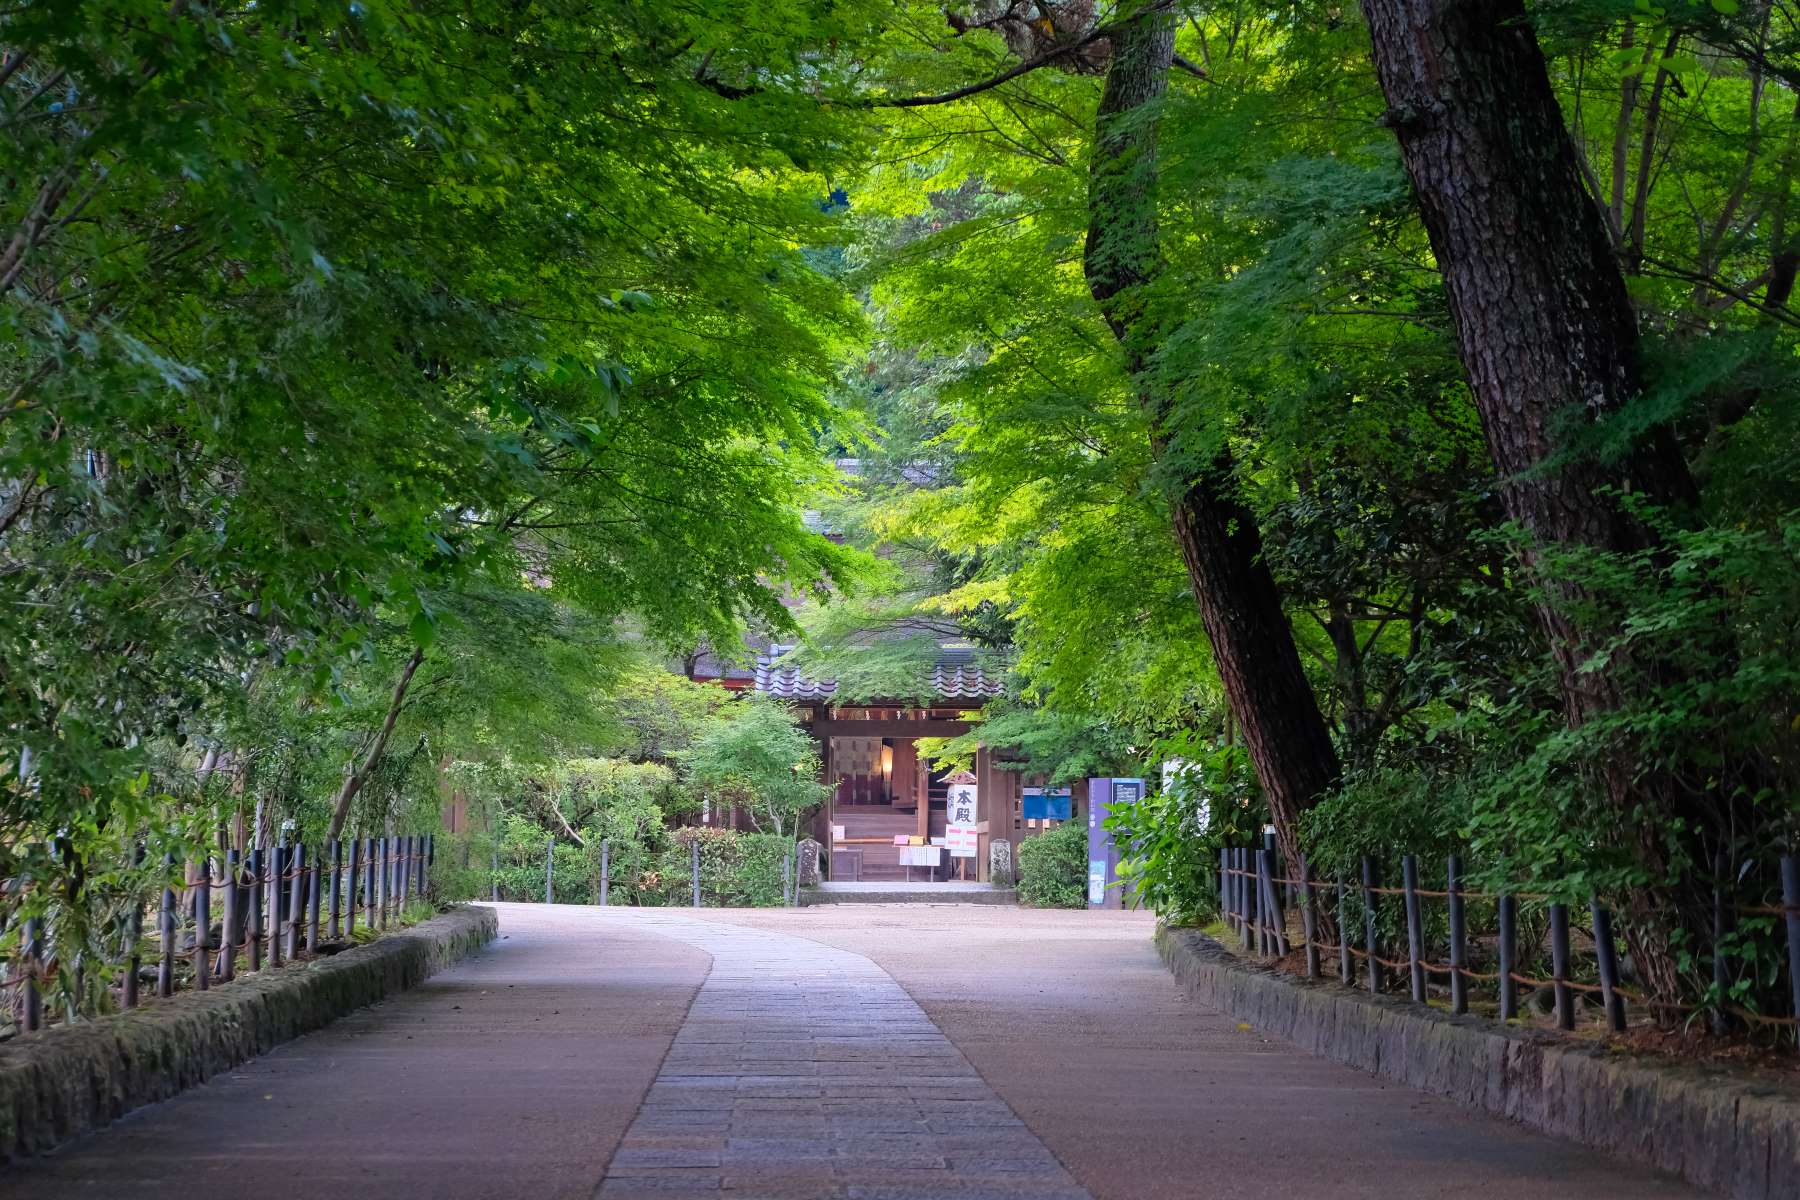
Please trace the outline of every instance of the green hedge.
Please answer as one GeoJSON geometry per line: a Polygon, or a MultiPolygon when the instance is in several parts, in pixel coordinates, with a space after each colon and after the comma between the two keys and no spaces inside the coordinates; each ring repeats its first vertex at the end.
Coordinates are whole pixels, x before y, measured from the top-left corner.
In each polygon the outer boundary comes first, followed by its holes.
{"type": "Polygon", "coordinates": [[[1080,908],[1086,907],[1087,861],[1087,829],[1081,822],[1069,821],[1048,832],[1026,839],[1020,846],[1018,852],[1020,875],[1018,889],[1021,902],[1037,907],[1080,908]]]}

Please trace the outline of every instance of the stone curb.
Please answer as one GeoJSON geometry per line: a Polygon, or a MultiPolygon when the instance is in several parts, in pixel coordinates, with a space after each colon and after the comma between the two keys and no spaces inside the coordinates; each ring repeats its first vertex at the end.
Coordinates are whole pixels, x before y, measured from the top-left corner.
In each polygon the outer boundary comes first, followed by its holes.
{"type": "Polygon", "coordinates": [[[1458,1017],[1393,998],[1359,995],[1332,982],[1312,982],[1238,959],[1200,932],[1159,926],[1155,939],[1162,958],[1180,985],[1196,998],[1315,1054],[1520,1122],[1532,1128],[1659,1169],[1734,1200],[1789,1200],[1800,1195],[1800,1093],[1738,1079],[1721,1072],[1611,1055],[1598,1048],[1569,1045],[1544,1032],[1503,1026],[1474,1017],[1458,1017]]]}
{"type": "Polygon", "coordinates": [[[1018,905],[1016,889],[995,889],[991,891],[931,892],[923,889],[923,885],[920,890],[901,892],[829,892],[812,888],[800,888],[798,903],[799,907],[851,904],[931,904],[1018,905]]]}
{"type": "Polygon", "coordinates": [[[185,992],[126,1013],[20,1036],[0,1046],[0,1162],[44,1152],[63,1142],[101,1128],[134,1108],[167,1098],[303,1034],[415,984],[486,945],[498,931],[494,909],[465,906],[329,958],[264,971],[202,992],[185,992]]]}

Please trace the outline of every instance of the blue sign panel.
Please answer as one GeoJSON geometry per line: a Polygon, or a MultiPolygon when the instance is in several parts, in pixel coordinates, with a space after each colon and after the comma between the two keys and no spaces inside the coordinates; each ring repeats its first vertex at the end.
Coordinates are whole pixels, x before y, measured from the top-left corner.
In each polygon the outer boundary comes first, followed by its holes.
{"type": "Polygon", "coordinates": [[[1023,789],[1021,814],[1023,819],[1042,819],[1064,821],[1071,819],[1072,811],[1071,793],[1069,789],[1028,788],[1023,789]]]}

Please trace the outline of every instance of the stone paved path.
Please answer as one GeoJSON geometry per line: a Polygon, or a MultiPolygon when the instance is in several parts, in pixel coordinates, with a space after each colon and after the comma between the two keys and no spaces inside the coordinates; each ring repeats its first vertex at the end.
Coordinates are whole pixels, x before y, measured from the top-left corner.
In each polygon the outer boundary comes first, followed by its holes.
{"type": "Polygon", "coordinates": [[[1185,997],[1158,961],[1143,914],[1056,912],[992,906],[852,905],[792,910],[638,910],[502,904],[500,941],[415,990],[346,1018],[43,1159],[0,1167],[0,1200],[185,1200],[252,1195],[257,1200],[581,1200],[706,1195],[787,1200],[1458,1200],[1696,1200],[1690,1186],[1310,1056],[1185,997]]]}
{"type": "Polygon", "coordinates": [[[1090,1200],[1084,1191],[899,985],[867,958],[800,938],[670,915],[645,913],[631,922],[708,952],[714,963],[636,1118],[613,1158],[599,1194],[605,1200],[727,1190],[736,1195],[880,1200],[1090,1200]]]}

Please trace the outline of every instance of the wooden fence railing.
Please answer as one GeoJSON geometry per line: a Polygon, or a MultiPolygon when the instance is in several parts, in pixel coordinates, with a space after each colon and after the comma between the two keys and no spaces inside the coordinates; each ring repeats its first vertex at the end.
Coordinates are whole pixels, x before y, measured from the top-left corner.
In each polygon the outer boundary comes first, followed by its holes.
{"type": "MultiPolygon", "coordinates": [[[[367,929],[380,930],[398,919],[409,900],[427,897],[435,844],[432,834],[332,841],[322,850],[299,843],[252,849],[241,861],[239,852],[187,863],[184,885],[176,888],[173,858],[164,857],[160,901],[152,907],[149,896],[130,911],[123,961],[117,987],[120,1007],[138,1007],[143,956],[148,949],[156,954],[155,989],[158,996],[168,997],[184,985],[199,990],[234,979],[241,970],[259,971],[316,951],[322,941],[354,938],[360,913],[367,929]],[[155,916],[154,940],[144,937],[145,915],[155,916]],[[185,974],[177,969],[182,958],[192,964],[185,974]]],[[[19,1028],[28,1033],[44,1025],[45,979],[52,965],[46,947],[56,941],[39,916],[24,917],[17,955],[0,976],[19,1028]]],[[[17,893],[7,909],[15,914],[27,908],[17,893]]]]}
{"type": "MultiPolygon", "coordinates": [[[[1589,901],[1578,959],[1567,903],[1530,892],[1489,892],[1465,888],[1462,862],[1454,855],[1446,860],[1444,889],[1421,888],[1418,859],[1403,857],[1401,886],[1383,886],[1378,862],[1363,856],[1358,879],[1316,880],[1303,860],[1296,878],[1286,876],[1272,844],[1259,848],[1221,849],[1219,864],[1220,909],[1227,925],[1240,935],[1244,951],[1281,959],[1293,952],[1290,910],[1298,908],[1305,976],[1320,978],[1323,958],[1335,959],[1338,980],[1354,987],[1359,973],[1372,994],[1387,991],[1387,971],[1400,972],[1414,1002],[1424,1004],[1435,979],[1445,980],[1451,1013],[1468,1013],[1472,989],[1492,988],[1500,1020],[1519,1017],[1520,987],[1549,990],[1557,1027],[1575,1028],[1577,995],[1597,995],[1605,1022],[1616,1032],[1627,1028],[1629,1005],[1646,1014],[1667,1007],[1691,1015],[1693,1005],[1665,1006],[1624,985],[1610,910],[1596,896],[1589,901]],[[1527,973],[1531,953],[1520,941],[1522,904],[1546,920],[1551,970],[1547,979],[1527,973]],[[1475,970],[1469,915],[1471,903],[1490,907],[1493,919],[1492,970],[1475,970]],[[1405,947],[1390,947],[1383,935],[1384,905],[1401,904],[1405,947]],[[1446,908],[1440,932],[1429,926],[1423,905],[1442,901],[1446,908]],[[1326,913],[1335,917],[1338,940],[1323,940],[1326,913]],[[1584,980],[1591,959],[1593,982],[1584,980]]],[[[1726,945],[1743,916],[1774,917],[1785,933],[1787,979],[1795,1013],[1800,1013],[1800,857],[1780,859],[1781,905],[1742,907],[1715,893],[1712,921],[1710,1020],[1715,1032],[1725,1032],[1735,1021],[1792,1035],[1800,1025],[1795,1016],[1755,1013],[1730,999],[1726,945]]]]}

